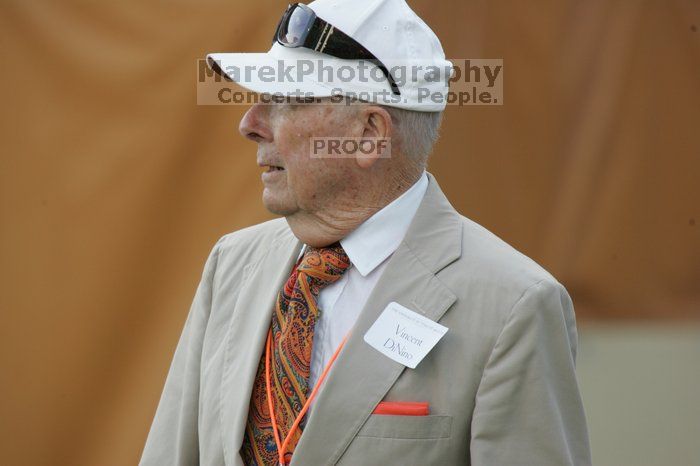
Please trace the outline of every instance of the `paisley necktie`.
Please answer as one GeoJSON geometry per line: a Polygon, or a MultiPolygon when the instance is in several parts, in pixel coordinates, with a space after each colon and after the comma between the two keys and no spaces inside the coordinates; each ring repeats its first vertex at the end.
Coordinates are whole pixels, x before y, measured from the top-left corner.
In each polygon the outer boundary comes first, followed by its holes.
{"type": "MultiPolygon", "coordinates": [[[[321,289],[338,280],[351,264],[347,255],[340,244],[336,243],[322,248],[307,247],[302,259],[293,270],[284,287],[278,294],[271,322],[272,345],[270,374],[272,402],[280,438],[285,439],[306,401],[312,387],[308,384],[315,324],[318,317],[317,299],[321,289]]],[[[279,461],[267,397],[265,374],[265,354],[264,350],[255,378],[241,454],[246,465],[257,466],[277,465],[279,461]]],[[[285,460],[289,461],[303,430],[305,423],[305,418],[293,435],[285,452],[285,460]]]]}

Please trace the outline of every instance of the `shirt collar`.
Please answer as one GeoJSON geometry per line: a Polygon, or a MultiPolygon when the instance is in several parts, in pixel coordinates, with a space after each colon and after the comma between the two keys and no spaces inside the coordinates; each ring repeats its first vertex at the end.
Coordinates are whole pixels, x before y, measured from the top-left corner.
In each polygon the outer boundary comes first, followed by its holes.
{"type": "MultiPolygon", "coordinates": [[[[395,251],[403,239],[426,191],[428,183],[426,171],[424,170],[420,178],[406,191],[390,203],[374,214],[344,238],[339,241],[352,263],[363,277],[369,274],[395,251]]],[[[300,257],[306,249],[306,245],[301,252],[300,257]]]]}

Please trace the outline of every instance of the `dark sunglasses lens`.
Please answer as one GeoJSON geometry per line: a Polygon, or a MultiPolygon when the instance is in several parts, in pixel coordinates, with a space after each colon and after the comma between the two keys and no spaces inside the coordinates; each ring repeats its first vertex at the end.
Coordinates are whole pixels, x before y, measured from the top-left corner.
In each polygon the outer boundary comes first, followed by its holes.
{"type": "Polygon", "coordinates": [[[313,14],[302,8],[297,7],[290,11],[286,19],[281,26],[278,36],[278,39],[285,45],[294,47],[298,47],[302,45],[309,25],[313,20],[313,14]]]}

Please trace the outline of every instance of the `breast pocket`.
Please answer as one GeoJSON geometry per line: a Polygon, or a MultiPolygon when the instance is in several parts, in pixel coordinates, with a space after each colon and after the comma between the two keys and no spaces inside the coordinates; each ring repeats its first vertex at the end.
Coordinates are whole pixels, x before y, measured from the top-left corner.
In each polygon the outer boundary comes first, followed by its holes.
{"type": "Polygon", "coordinates": [[[449,464],[444,460],[449,457],[449,445],[453,416],[439,415],[417,416],[370,415],[337,464],[351,466],[386,466],[396,464],[404,466],[422,466],[436,464],[449,464]]]}
{"type": "Polygon", "coordinates": [[[443,415],[412,416],[390,415],[371,415],[357,434],[358,437],[372,437],[406,439],[432,439],[445,438],[450,436],[452,417],[443,415]]]}

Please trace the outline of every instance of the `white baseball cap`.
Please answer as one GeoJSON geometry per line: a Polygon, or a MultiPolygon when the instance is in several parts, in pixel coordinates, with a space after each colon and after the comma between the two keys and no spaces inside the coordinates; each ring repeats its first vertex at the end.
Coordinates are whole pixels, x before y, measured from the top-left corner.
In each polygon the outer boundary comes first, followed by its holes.
{"type": "Polygon", "coordinates": [[[402,0],[317,0],[307,5],[290,5],[290,9],[304,10],[299,16],[309,13],[322,21],[314,25],[316,35],[310,38],[311,45],[291,47],[282,44],[277,33],[269,51],[262,53],[212,53],[207,55],[207,63],[212,69],[252,92],[295,97],[329,97],[339,95],[356,97],[362,100],[417,111],[440,111],[445,108],[453,64],[446,59],[439,39],[426,23],[402,0]],[[348,37],[373,55],[376,60],[349,58],[354,49],[341,41],[348,37]],[[345,55],[346,59],[333,56],[336,50],[341,51],[335,55],[345,55]],[[394,87],[388,76],[396,83],[394,87]]]}

